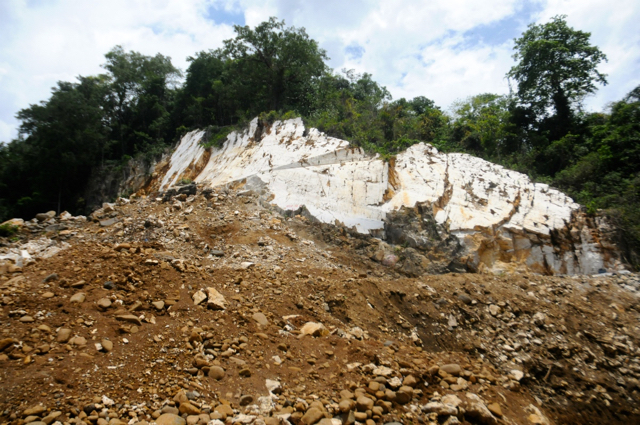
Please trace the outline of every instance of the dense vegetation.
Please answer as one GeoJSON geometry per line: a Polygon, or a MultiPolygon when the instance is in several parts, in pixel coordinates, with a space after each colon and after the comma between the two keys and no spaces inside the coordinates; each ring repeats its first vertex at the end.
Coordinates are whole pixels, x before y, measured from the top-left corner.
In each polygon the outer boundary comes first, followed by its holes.
{"type": "Polygon", "coordinates": [[[471,153],[523,172],[566,191],[593,212],[604,208],[625,232],[630,249],[639,250],[640,233],[640,86],[601,113],[586,113],[580,108],[584,97],[595,92],[597,84],[606,84],[606,78],[596,67],[607,57],[589,42],[590,34],[568,27],[562,15],[545,24],[531,25],[515,42],[515,65],[506,76],[518,87],[511,95],[481,94],[456,102],[447,113],[426,97],[393,100],[386,88],[375,82],[370,74],[357,74],[347,69],[337,73],[326,66],[327,55],[302,28],[289,27],[274,18],[254,28],[236,26],[236,37],[226,41],[221,49],[200,52],[188,58],[189,66],[184,76],[161,54],[151,57],[117,47],[106,54],[105,74],[80,78],[75,82],[59,82],[48,100],[20,111],[20,138],[0,146],[0,220],[16,216],[31,217],[37,212],[50,209],[83,211],[82,187],[97,166],[116,167],[136,155],[151,160],[190,129],[208,127],[211,145],[219,144],[231,130],[242,127],[255,115],[266,121],[301,115],[307,124],[387,157],[423,140],[443,150],[471,153]]]}

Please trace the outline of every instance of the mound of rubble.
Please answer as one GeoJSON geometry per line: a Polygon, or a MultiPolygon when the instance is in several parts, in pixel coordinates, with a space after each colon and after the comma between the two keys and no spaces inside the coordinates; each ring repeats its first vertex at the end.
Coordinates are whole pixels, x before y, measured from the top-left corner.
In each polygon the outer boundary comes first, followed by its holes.
{"type": "Polygon", "coordinates": [[[302,216],[284,217],[252,191],[190,186],[172,188],[156,197],[134,197],[106,205],[86,218],[49,214],[21,224],[18,234],[0,241],[0,423],[15,425],[187,425],[494,424],[627,424],[640,422],[639,275],[628,273],[550,277],[527,273],[501,275],[458,273],[413,277],[401,273],[387,253],[379,259],[380,240],[345,227],[314,222],[302,216]]]}

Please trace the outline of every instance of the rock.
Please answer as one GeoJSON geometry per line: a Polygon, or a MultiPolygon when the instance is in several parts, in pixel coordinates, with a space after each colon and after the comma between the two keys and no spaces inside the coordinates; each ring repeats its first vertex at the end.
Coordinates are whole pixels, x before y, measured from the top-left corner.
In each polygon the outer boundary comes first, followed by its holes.
{"type": "Polygon", "coordinates": [[[3,338],[5,339],[0,339],[0,353],[14,344],[19,342],[18,340],[11,338],[3,338]]]}
{"type": "Polygon", "coordinates": [[[462,371],[461,367],[457,364],[446,364],[448,365],[441,366],[440,369],[441,370],[453,376],[458,376],[460,375],[462,371]]]}
{"type": "Polygon", "coordinates": [[[249,395],[243,395],[242,397],[241,395],[239,402],[240,406],[246,406],[252,403],[254,400],[253,396],[249,395]]]}
{"type": "Polygon", "coordinates": [[[82,347],[86,346],[87,342],[86,338],[79,336],[77,336],[69,340],[69,343],[72,345],[79,346],[77,347],[82,347]]]}
{"type": "Polygon", "coordinates": [[[69,301],[71,303],[82,303],[84,302],[86,298],[86,294],[81,292],[79,293],[77,293],[72,296],[69,301]]]}
{"type": "Polygon", "coordinates": [[[56,214],[56,212],[54,211],[49,211],[46,213],[40,213],[36,214],[35,218],[40,222],[42,222],[48,220],[52,218],[55,218],[56,214]]]}
{"type": "Polygon", "coordinates": [[[37,405],[30,408],[25,409],[22,413],[23,417],[32,416],[39,416],[48,409],[41,405],[37,405]]]}
{"type": "Polygon", "coordinates": [[[488,410],[494,415],[498,417],[499,418],[501,418],[503,415],[500,405],[497,403],[492,403],[488,405],[487,406],[488,410]]]}
{"type": "Polygon", "coordinates": [[[100,309],[105,310],[111,307],[112,303],[110,299],[106,298],[102,298],[97,301],[97,305],[100,309]]]}
{"type": "Polygon", "coordinates": [[[166,413],[158,417],[155,421],[157,425],[186,425],[186,420],[181,417],[175,414],[170,413],[166,413]]]}
{"type": "Polygon", "coordinates": [[[127,249],[127,250],[131,248],[131,244],[127,243],[119,243],[114,246],[114,250],[117,251],[121,251],[127,249]]]}
{"type": "Polygon", "coordinates": [[[107,339],[103,339],[101,340],[101,344],[102,346],[104,351],[109,352],[111,352],[113,349],[113,342],[107,339]]]}
{"type": "Polygon", "coordinates": [[[537,312],[533,317],[532,319],[534,324],[541,327],[545,325],[547,320],[547,316],[545,314],[541,312],[537,312]]]}
{"type": "Polygon", "coordinates": [[[467,393],[466,396],[469,401],[466,407],[466,413],[469,417],[474,418],[479,422],[483,424],[489,425],[493,425],[497,424],[497,419],[490,411],[481,399],[475,394],[471,393],[467,393]]]}
{"type": "Polygon", "coordinates": [[[251,375],[251,370],[247,368],[244,368],[239,371],[239,376],[244,377],[250,377],[251,375]]]}
{"type": "Polygon", "coordinates": [[[273,394],[279,394],[282,392],[282,388],[280,382],[274,380],[268,379],[266,379],[266,381],[265,385],[268,391],[273,394]]]}
{"type": "Polygon", "coordinates": [[[196,291],[198,292],[194,293],[192,297],[194,302],[194,305],[198,305],[207,299],[207,295],[202,291],[196,291]]]}
{"type": "Polygon", "coordinates": [[[488,306],[490,307],[489,308],[490,314],[493,316],[500,314],[501,310],[499,306],[492,304],[488,306]]]}
{"type": "Polygon", "coordinates": [[[410,387],[406,386],[402,386],[396,393],[395,402],[402,405],[406,404],[410,402],[413,396],[413,389],[410,387]]]}
{"type": "Polygon", "coordinates": [[[430,402],[425,405],[422,408],[423,411],[428,413],[433,412],[440,416],[455,416],[458,414],[458,410],[454,405],[447,404],[440,402],[430,402]]]}
{"type": "Polygon", "coordinates": [[[141,320],[136,316],[132,314],[120,314],[122,315],[117,315],[116,318],[117,320],[129,323],[136,324],[137,326],[141,326],[142,324],[141,320]]]}
{"type": "Polygon", "coordinates": [[[269,322],[268,321],[268,320],[264,314],[257,312],[259,313],[254,313],[252,317],[260,326],[267,326],[269,322]]]}
{"type": "Polygon", "coordinates": [[[341,412],[346,413],[354,409],[356,404],[354,400],[346,399],[344,399],[339,402],[338,407],[341,412]]]}
{"type": "Polygon", "coordinates": [[[161,311],[163,310],[165,306],[165,302],[163,301],[156,301],[151,303],[156,310],[161,311]]]}
{"type": "Polygon", "coordinates": [[[320,410],[314,407],[307,409],[301,420],[301,422],[305,425],[312,425],[316,423],[321,420],[324,416],[324,413],[320,410]]]}
{"type": "Polygon", "coordinates": [[[66,343],[70,338],[72,333],[71,329],[63,328],[62,328],[58,330],[56,340],[59,343],[66,343]]]}
{"type": "Polygon", "coordinates": [[[470,305],[472,302],[472,300],[469,295],[463,293],[458,295],[458,299],[465,304],[470,305]]]}
{"type": "Polygon", "coordinates": [[[412,387],[413,388],[417,385],[418,381],[417,380],[414,376],[410,375],[408,375],[404,380],[402,384],[404,386],[412,387]]]}
{"type": "Polygon", "coordinates": [[[300,330],[301,335],[308,335],[316,337],[322,336],[328,332],[323,324],[314,322],[308,322],[304,324],[300,330]]]}
{"type": "Polygon", "coordinates": [[[32,317],[27,315],[20,317],[19,321],[23,323],[32,323],[36,320],[32,317]]]}
{"type": "Polygon", "coordinates": [[[214,310],[225,310],[226,308],[227,302],[223,295],[218,292],[215,288],[208,287],[206,290],[207,292],[207,308],[214,310]]]}
{"type": "Polygon", "coordinates": [[[188,402],[183,402],[185,403],[180,403],[179,410],[180,414],[195,415],[199,415],[200,413],[200,409],[188,402]]]}
{"type": "Polygon", "coordinates": [[[216,380],[220,380],[225,377],[225,372],[223,368],[219,366],[213,366],[209,369],[208,376],[216,380]]]}
{"type": "Polygon", "coordinates": [[[100,221],[100,226],[103,227],[108,227],[113,225],[119,221],[115,218],[113,218],[109,219],[100,221]]]}
{"type": "Polygon", "coordinates": [[[371,399],[367,397],[363,396],[359,396],[356,400],[356,409],[359,411],[363,412],[367,410],[371,410],[372,409],[374,405],[374,401],[371,399]]]}
{"type": "Polygon", "coordinates": [[[49,299],[55,297],[55,294],[52,292],[46,292],[42,294],[42,298],[47,299],[49,299]]]}
{"type": "Polygon", "coordinates": [[[116,285],[112,282],[111,281],[107,281],[103,284],[103,288],[108,290],[112,290],[116,289],[116,285]]]}

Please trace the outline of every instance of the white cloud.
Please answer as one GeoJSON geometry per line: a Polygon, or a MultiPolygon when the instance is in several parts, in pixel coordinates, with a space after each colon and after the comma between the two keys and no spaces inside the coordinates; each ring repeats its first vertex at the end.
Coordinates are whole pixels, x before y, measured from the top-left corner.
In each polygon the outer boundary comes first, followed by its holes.
{"type": "Polygon", "coordinates": [[[640,83],[640,36],[636,23],[640,21],[640,4],[635,0],[622,0],[613,7],[603,0],[496,0],[481,2],[469,0],[398,0],[391,2],[352,0],[299,1],[295,0],[237,0],[233,1],[201,0],[162,1],[142,0],[61,0],[52,2],[20,0],[0,1],[0,122],[0,141],[15,137],[15,114],[18,110],[48,97],[51,88],[57,80],[73,80],[76,76],[100,73],[104,54],[116,44],[149,55],[159,52],[172,57],[174,64],[184,70],[187,66],[186,57],[199,51],[221,46],[223,40],[233,36],[233,28],[227,23],[216,23],[208,18],[211,6],[227,12],[242,13],[247,24],[253,26],[273,15],[286,20],[287,24],[302,27],[328,51],[331,66],[337,69],[348,68],[370,73],[396,97],[428,96],[446,109],[455,99],[486,92],[507,93],[508,87],[504,75],[512,65],[511,37],[519,35],[531,19],[544,23],[555,14],[567,14],[569,24],[577,29],[591,32],[593,44],[598,45],[610,58],[601,68],[609,77],[610,84],[586,102],[591,109],[601,109],[605,103],[618,99],[640,83]],[[361,47],[362,55],[345,54],[347,47],[361,47]],[[507,29],[513,32],[506,40],[499,37],[507,29]],[[484,41],[488,32],[495,36],[492,40],[484,41]]]}

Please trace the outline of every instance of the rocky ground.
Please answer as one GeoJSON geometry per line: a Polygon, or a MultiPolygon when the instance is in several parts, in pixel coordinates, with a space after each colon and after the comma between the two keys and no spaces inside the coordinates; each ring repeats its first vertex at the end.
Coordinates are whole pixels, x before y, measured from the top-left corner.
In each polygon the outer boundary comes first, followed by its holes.
{"type": "Polygon", "coordinates": [[[382,424],[623,424],[640,423],[639,274],[568,276],[461,274],[457,273],[412,277],[402,274],[402,257],[390,264],[377,253],[378,239],[355,235],[345,229],[314,223],[300,216],[286,218],[264,206],[253,193],[229,188],[202,192],[191,187],[155,197],[134,198],[107,205],[88,218],[42,214],[22,225],[17,237],[2,240],[0,272],[0,423],[17,425],[155,423],[160,425],[231,424],[301,425],[382,424]]]}

